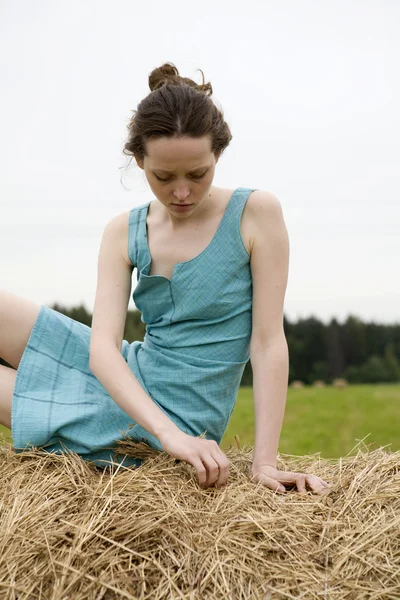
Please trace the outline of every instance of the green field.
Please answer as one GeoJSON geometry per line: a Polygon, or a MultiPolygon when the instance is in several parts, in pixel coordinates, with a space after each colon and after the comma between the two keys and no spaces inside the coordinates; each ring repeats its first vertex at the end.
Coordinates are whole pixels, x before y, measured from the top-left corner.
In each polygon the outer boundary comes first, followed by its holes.
{"type": "MultiPolygon", "coordinates": [[[[400,385],[354,385],[344,389],[336,389],[329,387],[323,389],[308,387],[299,390],[289,389],[279,448],[279,453],[299,456],[318,453],[321,458],[336,458],[347,455],[362,438],[371,451],[382,446],[387,446],[386,451],[392,452],[400,450],[400,385]]],[[[226,449],[235,444],[234,435],[238,435],[240,443],[253,445],[254,441],[254,415],[252,387],[240,387],[237,402],[228,427],[221,444],[222,449],[226,449]]],[[[7,441],[11,441],[10,430],[0,426],[0,432],[3,432],[7,441]]]]}

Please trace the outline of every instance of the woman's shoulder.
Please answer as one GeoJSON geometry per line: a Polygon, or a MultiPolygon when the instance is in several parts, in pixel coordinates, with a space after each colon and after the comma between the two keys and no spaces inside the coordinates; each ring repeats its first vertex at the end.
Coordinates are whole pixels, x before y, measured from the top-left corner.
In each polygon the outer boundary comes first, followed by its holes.
{"type": "Polygon", "coordinates": [[[253,190],[249,196],[247,203],[251,209],[257,212],[257,210],[264,210],[273,209],[278,205],[280,205],[280,202],[276,195],[270,192],[261,189],[257,189],[249,188],[253,190]]]}
{"type": "Polygon", "coordinates": [[[256,189],[252,192],[251,192],[246,203],[245,209],[249,222],[255,225],[259,224],[260,219],[264,219],[275,214],[281,210],[281,204],[277,196],[270,192],[259,189],[256,189]]]}
{"type": "Polygon", "coordinates": [[[128,265],[133,266],[133,265],[129,257],[129,237],[132,220],[139,213],[135,212],[140,208],[144,208],[147,204],[142,205],[122,212],[113,217],[107,224],[106,227],[107,231],[111,234],[119,247],[123,258],[128,265]]]}
{"type": "Polygon", "coordinates": [[[271,222],[273,221],[272,217],[276,212],[281,210],[280,202],[276,196],[270,192],[259,189],[254,189],[250,194],[245,205],[241,222],[241,228],[246,247],[250,256],[257,236],[265,235],[265,231],[260,231],[260,223],[271,222]]]}

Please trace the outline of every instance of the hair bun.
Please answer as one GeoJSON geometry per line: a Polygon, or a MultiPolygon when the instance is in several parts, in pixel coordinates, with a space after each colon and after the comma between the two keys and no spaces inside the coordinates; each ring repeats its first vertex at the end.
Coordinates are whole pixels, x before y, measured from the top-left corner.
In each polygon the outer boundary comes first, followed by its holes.
{"type": "Polygon", "coordinates": [[[166,83],[177,83],[180,78],[178,70],[172,63],[164,63],[162,66],[157,68],[152,71],[149,77],[149,87],[151,91],[153,91],[158,88],[162,85],[166,83]]]}
{"type": "Polygon", "coordinates": [[[212,93],[212,87],[210,83],[204,84],[204,73],[200,70],[203,76],[203,83],[199,85],[190,78],[182,77],[179,75],[179,71],[173,63],[164,63],[163,65],[153,70],[149,76],[149,87],[151,91],[153,91],[159,88],[163,85],[168,84],[179,85],[186,84],[194,88],[199,91],[203,92],[210,96],[212,93]]]}

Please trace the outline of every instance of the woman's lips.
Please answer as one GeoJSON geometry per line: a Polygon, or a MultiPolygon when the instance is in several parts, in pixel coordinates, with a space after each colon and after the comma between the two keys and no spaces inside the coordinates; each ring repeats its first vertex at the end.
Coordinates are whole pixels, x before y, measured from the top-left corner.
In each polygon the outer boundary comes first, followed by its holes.
{"type": "Polygon", "coordinates": [[[178,210],[184,210],[189,208],[193,205],[191,204],[182,205],[176,204],[171,204],[178,210]]]}

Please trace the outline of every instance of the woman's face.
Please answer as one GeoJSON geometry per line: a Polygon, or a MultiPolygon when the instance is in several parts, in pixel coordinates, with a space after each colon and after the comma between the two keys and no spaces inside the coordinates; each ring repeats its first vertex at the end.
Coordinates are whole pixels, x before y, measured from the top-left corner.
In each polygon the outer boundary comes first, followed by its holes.
{"type": "Polygon", "coordinates": [[[192,214],[205,199],[211,187],[214,176],[215,166],[218,161],[211,149],[211,141],[209,135],[201,138],[186,137],[176,138],[159,138],[147,141],[146,145],[147,153],[143,161],[137,160],[139,167],[143,169],[150,186],[157,199],[166,207],[169,212],[175,216],[192,214]],[[179,210],[178,206],[190,205],[186,208],[179,210]]]}

